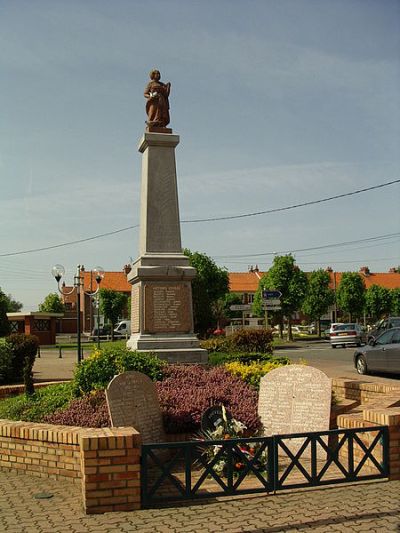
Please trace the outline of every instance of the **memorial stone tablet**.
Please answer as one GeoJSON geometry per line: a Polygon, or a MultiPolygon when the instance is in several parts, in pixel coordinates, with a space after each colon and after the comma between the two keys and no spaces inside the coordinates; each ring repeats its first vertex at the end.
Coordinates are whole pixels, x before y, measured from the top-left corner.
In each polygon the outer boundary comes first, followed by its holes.
{"type": "Polygon", "coordinates": [[[113,427],[133,427],[141,433],[142,443],[149,443],[164,442],[165,440],[162,417],[157,394],[155,384],[149,377],[142,373],[134,371],[128,371],[114,377],[110,382],[106,390],[106,394],[108,409],[113,427]]]}
{"type": "Polygon", "coordinates": [[[191,328],[190,297],[190,289],[187,284],[170,282],[162,283],[146,283],[144,287],[145,305],[145,311],[144,315],[145,323],[145,332],[154,333],[177,332],[186,333],[190,332],[191,328]]]}
{"type": "MultiPolygon", "coordinates": [[[[274,370],[265,375],[260,381],[258,412],[263,428],[263,432],[265,436],[329,430],[331,402],[331,380],[321,371],[313,367],[302,365],[288,365],[274,370]]],[[[292,439],[290,448],[296,452],[304,439],[292,439]]]]}

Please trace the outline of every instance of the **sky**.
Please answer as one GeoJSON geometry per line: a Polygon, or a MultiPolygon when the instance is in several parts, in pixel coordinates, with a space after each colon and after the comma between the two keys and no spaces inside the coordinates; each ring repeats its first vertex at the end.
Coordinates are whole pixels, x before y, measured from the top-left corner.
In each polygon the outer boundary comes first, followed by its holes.
{"type": "Polygon", "coordinates": [[[270,268],[274,254],[293,253],[304,271],[330,266],[337,271],[357,271],[366,264],[372,272],[384,272],[400,264],[400,182],[326,202],[281,211],[220,221],[194,222],[190,220],[244,215],[297,205],[369,188],[400,179],[400,0],[137,0],[0,0],[0,288],[24,304],[24,311],[35,310],[47,294],[58,290],[50,269],[55,263],[66,266],[65,282],[71,285],[76,265],[83,264],[88,271],[99,264],[106,270],[120,271],[124,265],[138,257],[138,228],[133,228],[106,236],[46,250],[30,252],[135,226],[139,223],[141,160],[137,147],[146,123],[144,91],[151,68],[160,69],[163,82],[171,81],[170,112],[173,131],[181,136],[176,156],[183,247],[207,254],[231,272],[245,272],[251,264],[264,271],[270,268]]]}

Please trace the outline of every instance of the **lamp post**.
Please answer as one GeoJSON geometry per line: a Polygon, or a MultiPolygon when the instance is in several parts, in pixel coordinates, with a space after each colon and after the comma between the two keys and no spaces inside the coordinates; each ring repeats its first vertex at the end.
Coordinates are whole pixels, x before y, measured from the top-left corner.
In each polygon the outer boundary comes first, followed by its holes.
{"type": "MultiPolygon", "coordinates": [[[[60,288],[60,282],[65,273],[65,268],[61,265],[57,264],[52,269],[52,273],[57,282],[59,292],[64,296],[70,295],[76,290],[77,320],[77,360],[79,365],[82,358],[81,349],[81,318],[80,314],[81,300],[81,287],[83,287],[83,281],[81,273],[84,269],[83,265],[78,265],[74,279],[73,286],[70,291],[66,292],[62,286],[60,288]]],[[[98,266],[94,270],[95,278],[97,285],[95,292],[89,292],[83,291],[84,295],[91,297],[95,296],[99,291],[101,282],[104,277],[104,269],[98,266]]]]}

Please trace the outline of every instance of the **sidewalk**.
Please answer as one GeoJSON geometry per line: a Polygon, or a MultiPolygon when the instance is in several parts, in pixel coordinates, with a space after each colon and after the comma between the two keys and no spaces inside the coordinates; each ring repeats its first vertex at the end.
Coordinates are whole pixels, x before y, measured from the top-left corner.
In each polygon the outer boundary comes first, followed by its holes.
{"type": "Polygon", "coordinates": [[[400,532],[400,481],[367,483],[282,493],[276,495],[239,498],[187,506],[136,511],[129,513],[108,513],[101,515],[84,515],[82,511],[80,485],[8,472],[0,470],[0,530],[5,532],[26,533],[42,533],[85,532],[98,533],[138,531],[142,533],[167,532],[175,533],[242,532],[246,533],[311,531],[318,532],[400,532]],[[52,499],[35,499],[34,494],[45,492],[53,494],[52,499]]]}

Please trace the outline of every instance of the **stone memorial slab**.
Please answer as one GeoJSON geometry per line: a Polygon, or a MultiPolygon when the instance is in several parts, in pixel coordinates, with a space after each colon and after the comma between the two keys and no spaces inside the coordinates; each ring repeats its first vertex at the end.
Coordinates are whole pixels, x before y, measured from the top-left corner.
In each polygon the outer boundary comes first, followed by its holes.
{"type": "MultiPolygon", "coordinates": [[[[313,367],[302,365],[288,365],[274,370],[265,375],[260,381],[258,412],[263,427],[263,431],[265,436],[329,430],[331,403],[331,380],[321,371],[313,367]]],[[[297,452],[305,439],[291,439],[284,442],[291,451],[297,452]]],[[[311,454],[309,445],[305,455],[311,454]]]]}
{"type": "Polygon", "coordinates": [[[174,282],[164,282],[162,283],[146,283],[144,286],[144,319],[145,323],[144,327],[144,331],[148,333],[172,333],[177,332],[190,333],[192,325],[191,321],[190,292],[190,287],[186,284],[174,282]]]}
{"type": "Polygon", "coordinates": [[[140,331],[140,289],[139,285],[132,286],[131,295],[131,332],[136,333],[140,331]]]}
{"type": "Polygon", "coordinates": [[[128,371],[114,377],[110,382],[106,390],[106,398],[112,424],[115,427],[127,427],[131,426],[141,433],[142,443],[147,443],[166,442],[163,426],[162,416],[157,395],[155,384],[149,377],[142,373],[134,371],[128,371]]]}

